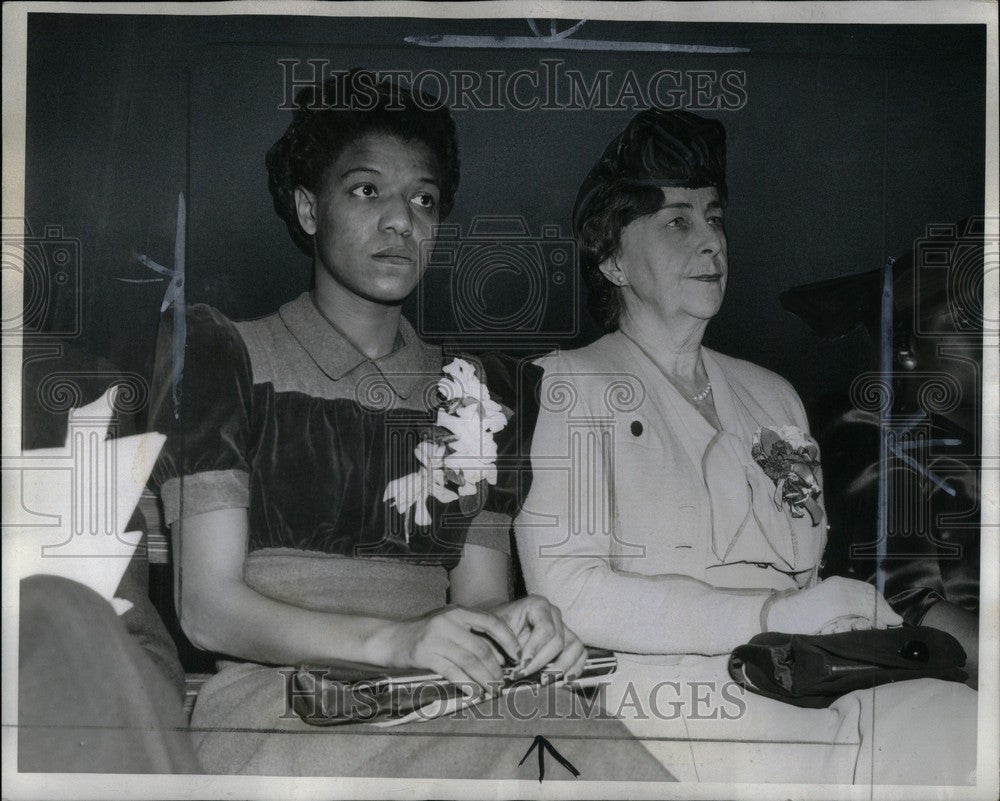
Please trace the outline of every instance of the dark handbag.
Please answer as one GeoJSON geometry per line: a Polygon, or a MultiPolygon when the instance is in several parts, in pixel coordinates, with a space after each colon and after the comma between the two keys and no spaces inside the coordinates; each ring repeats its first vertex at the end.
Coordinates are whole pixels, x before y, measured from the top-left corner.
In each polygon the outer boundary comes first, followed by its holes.
{"type": "Polygon", "coordinates": [[[768,632],[754,636],[749,643],[737,647],[730,656],[728,667],[732,679],[752,692],[801,707],[818,708],[826,707],[845,693],[893,682],[921,678],[933,678],[963,683],[969,676],[964,669],[966,654],[956,639],[949,634],[934,628],[905,626],[898,628],[863,630],[824,635],[808,635],[768,632]]]}

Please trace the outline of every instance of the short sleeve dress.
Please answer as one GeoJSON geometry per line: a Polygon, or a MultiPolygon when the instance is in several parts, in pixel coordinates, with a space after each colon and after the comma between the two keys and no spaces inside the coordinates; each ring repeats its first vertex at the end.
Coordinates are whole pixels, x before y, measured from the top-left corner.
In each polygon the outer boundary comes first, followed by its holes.
{"type": "MultiPolygon", "coordinates": [[[[382,499],[388,482],[418,469],[414,448],[434,420],[431,410],[446,354],[422,342],[403,318],[394,352],[375,361],[358,352],[320,312],[307,292],[269,317],[234,323],[209,306],[190,306],[184,314],[166,313],[158,340],[151,427],[168,437],[155,473],[168,525],[196,514],[227,508],[248,509],[249,542],[243,580],[261,594],[302,608],[405,619],[447,604],[448,571],[459,562],[465,542],[507,551],[512,517],[529,485],[530,438],[537,409],[534,388],[542,371],[493,356],[480,361],[489,388],[515,413],[507,427],[497,435],[499,480],[474,511],[430,499],[431,526],[411,526],[382,499]]],[[[570,761],[589,764],[603,778],[670,778],[614,719],[592,720],[573,711],[577,701],[568,691],[556,692],[547,714],[515,715],[495,710],[488,720],[443,719],[398,727],[389,734],[366,724],[323,730],[303,724],[285,704],[288,674],[273,666],[228,662],[201,689],[192,722],[198,755],[208,772],[308,775],[536,778],[531,765],[518,762],[536,734],[574,734],[568,745],[570,761]],[[576,738],[580,727],[587,727],[589,740],[576,738]]],[[[545,700],[520,698],[521,713],[545,700]]]]}
{"type": "Polygon", "coordinates": [[[168,525],[183,517],[224,508],[248,508],[250,527],[249,550],[292,549],[333,556],[387,558],[439,570],[455,567],[465,540],[507,551],[510,495],[494,492],[477,518],[443,513],[437,500],[433,527],[406,533],[401,517],[382,500],[386,483],[419,467],[413,452],[420,437],[435,421],[430,410],[444,358],[441,348],[423,344],[403,318],[395,351],[382,359],[370,360],[357,351],[322,316],[306,293],[273,315],[246,323],[233,323],[208,306],[193,306],[187,311],[183,362],[173,359],[174,325],[167,317],[159,338],[153,427],[170,438],[155,471],[168,525]],[[174,370],[178,373],[178,392],[174,391],[174,370]]]}

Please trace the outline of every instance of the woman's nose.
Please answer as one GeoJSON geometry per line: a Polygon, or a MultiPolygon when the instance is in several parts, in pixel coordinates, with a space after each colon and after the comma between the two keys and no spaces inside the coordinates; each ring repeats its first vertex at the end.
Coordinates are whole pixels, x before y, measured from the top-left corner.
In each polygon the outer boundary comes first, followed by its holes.
{"type": "Polygon", "coordinates": [[[396,197],[391,197],[386,200],[383,208],[380,222],[383,229],[392,231],[403,236],[408,236],[412,234],[413,228],[410,205],[404,198],[396,197]]]}
{"type": "Polygon", "coordinates": [[[724,230],[719,226],[704,222],[702,225],[702,233],[701,252],[712,255],[716,255],[724,249],[726,239],[724,230]]]}

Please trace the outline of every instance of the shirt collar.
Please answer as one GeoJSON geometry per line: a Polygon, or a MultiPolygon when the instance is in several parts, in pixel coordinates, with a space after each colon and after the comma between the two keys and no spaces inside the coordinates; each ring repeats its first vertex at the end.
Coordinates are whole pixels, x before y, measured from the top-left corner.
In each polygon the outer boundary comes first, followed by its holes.
{"type": "Polygon", "coordinates": [[[422,342],[405,316],[401,316],[395,349],[389,354],[374,360],[359,351],[325,319],[313,303],[310,293],[306,292],[279,309],[279,317],[292,335],[325,375],[337,382],[363,365],[380,373],[391,388],[401,399],[406,399],[440,377],[442,362],[441,348],[422,342]]]}

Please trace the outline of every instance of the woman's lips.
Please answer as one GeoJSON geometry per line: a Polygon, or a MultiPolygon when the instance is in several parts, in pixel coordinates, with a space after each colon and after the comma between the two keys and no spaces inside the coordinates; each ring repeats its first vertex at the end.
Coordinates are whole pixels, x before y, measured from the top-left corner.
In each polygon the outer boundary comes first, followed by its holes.
{"type": "Polygon", "coordinates": [[[702,281],[708,283],[715,283],[720,282],[722,278],[721,274],[705,274],[699,275],[691,276],[692,280],[702,281]]]}

